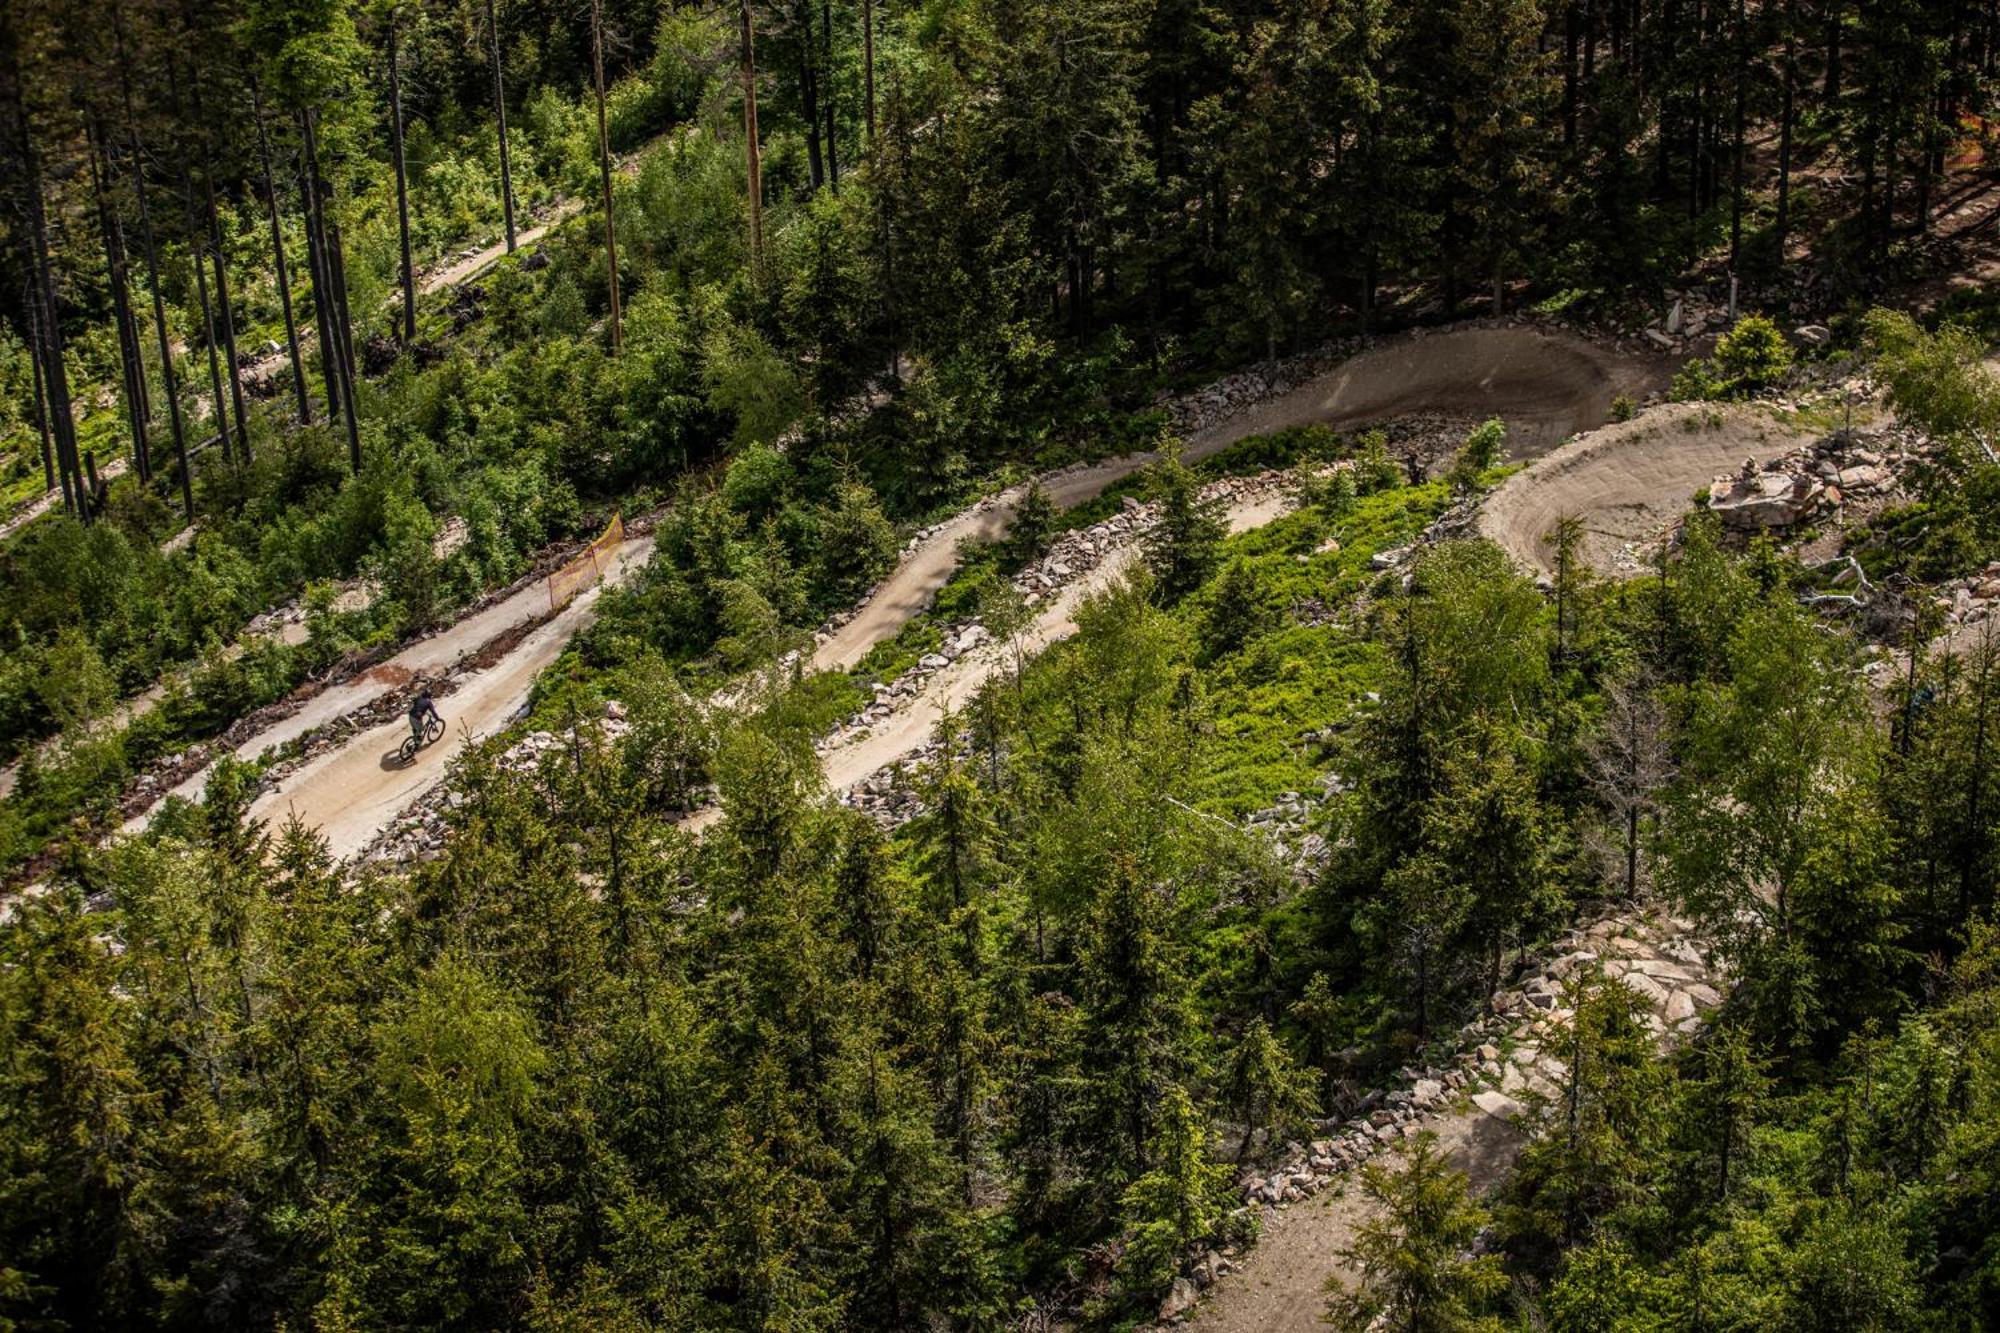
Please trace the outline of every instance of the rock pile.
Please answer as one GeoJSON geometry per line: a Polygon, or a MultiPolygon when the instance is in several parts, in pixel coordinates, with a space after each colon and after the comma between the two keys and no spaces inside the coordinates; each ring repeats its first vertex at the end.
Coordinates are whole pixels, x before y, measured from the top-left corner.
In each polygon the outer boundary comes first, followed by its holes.
{"type": "Polygon", "coordinates": [[[1668,293],[1663,314],[1646,327],[1645,337],[1661,350],[1686,353],[1694,341],[1727,328],[1729,320],[1726,298],[1718,301],[1700,288],[1668,293]]]}
{"type": "Polygon", "coordinates": [[[1952,626],[1978,625],[1993,619],[2000,610],[2000,561],[1994,561],[1973,575],[1940,585],[1935,603],[1946,623],[1952,626]]]}
{"type": "MultiPolygon", "coordinates": [[[[1346,1119],[1315,1122],[1316,1136],[1308,1143],[1289,1142],[1271,1163],[1242,1169],[1235,1183],[1243,1208],[1280,1208],[1315,1196],[1389,1146],[1422,1133],[1431,1119],[1466,1108],[1533,1128],[1547,1099],[1555,1097],[1568,1069],[1563,1053],[1572,1012],[1562,1005],[1566,983],[1580,972],[1595,971],[1630,988],[1647,1002],[1646,1022],[1665,1044],[1690,1036],[1728,991],[1728,980],[1706,956],[1690,922],[1674,917],[1627,909],[1570,930],[1554,944],[1552,959],[1529,962],[1524,979],[1493,997],[1490,1012],[1459,1030],[1456,1054],[1443,1065],[1401,1071],[1400,1087],[1371,1092],[1346,1119]]],[[[1234,1267],[1234,1248],[1192,1253],[1158,1311],[1159,1327],[1181,1323],[1205,1289],[1234,1267]]]]}
{"type": "Polygon", "coordinates": [[[1269,398],[1279,396],[1327,372],[1332,367],[1362,350],[1367,343],[1359,337],[1332,342],[1299,354],[1268,362],[1222,377],[1194,390],[1171,398],[1163,394],[1156,404],[1165,410],[1174,432],[1184,436],[1192,435],[1269,398]]]}
{"type": "Polygon", "coordinates": [[[1898,491],[1903,470],[1919,457],[1921,442],[1907,431],[1890,430],[1867,433],[1840,431],[1760,465],[1748,459],[1736,474],[1717,477],[1710,486],[1709,506],[1727,527],[1738,531],[1753,532],[1793,527],[1818,515],[1855,502],[1870,503],[1891,498],[1898,491]]]}
{"type": "MultiPolygon", "coordinates": [[[[1149,530],[1157,519],[1157,507],[1128,497],[1122,510],[1091,526],[1062,533],[1048,552],[1015,575],[1011,581],[1029,607],[1038,606],[1087,574],[1149,530]]],[[[871,703],[815,742],[821,752],[837,747],[920,698],[932,678],[965,655],[992,642],[990,631],[976,618],[943,626],[940,646],[891,681],[876,683],[871,703]]],[[[1204,487],[1204,498],[1225,507],[1259,499],[1281,490],[1288,484],[1288,472],[1266,471],[1249,477],[1224,477],[1204,487]]]]}

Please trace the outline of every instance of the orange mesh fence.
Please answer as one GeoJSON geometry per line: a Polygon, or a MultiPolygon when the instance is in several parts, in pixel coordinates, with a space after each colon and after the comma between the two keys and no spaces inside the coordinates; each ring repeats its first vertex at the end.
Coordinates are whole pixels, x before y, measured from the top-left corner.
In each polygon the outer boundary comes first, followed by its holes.
{"type": "Polygon", "coordinates": [[[578,555],[548,577],[549,602],[552,611],[568,604],[581,591],[594,584],[609,566],[625,536],[622,515],[616,516],[605,531],[578,555]]]}

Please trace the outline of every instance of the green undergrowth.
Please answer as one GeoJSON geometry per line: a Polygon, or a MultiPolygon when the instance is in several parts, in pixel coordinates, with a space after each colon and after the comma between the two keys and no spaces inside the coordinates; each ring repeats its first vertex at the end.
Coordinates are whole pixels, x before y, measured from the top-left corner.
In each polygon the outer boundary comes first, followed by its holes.
{"type": "MultiPolygon", "coordinates": [[[[1229,818],[1267,807],[1282,791],[1305,790],[1326,767],[1322,757],[1300,737],[1344,723],[1379,681],[1380,655],[1355,624],[1301,625],[1287,620],[1209,665],[1204,684],[1213,731],[1195,788],[1198,806],[1229,818]]],[[[1330,525],[1315,511],[1300,511],[1226,541],[1222,568],[1242,561],[1264,595],[1283,607],[1297,607],[1312,600],[1345,617],[1357,596],[1381,575],[1370,566],[1372,556],[1412,541],[1450,502],[1443,481],[1364,496],[1344,519],[1330,525]],[[1338,550],[1319,550],[1337,532],[1338,550]]],[[[1193,625],[1209,615],[1224,576],[1220,574],[1180,612],[1193,625]]]]}

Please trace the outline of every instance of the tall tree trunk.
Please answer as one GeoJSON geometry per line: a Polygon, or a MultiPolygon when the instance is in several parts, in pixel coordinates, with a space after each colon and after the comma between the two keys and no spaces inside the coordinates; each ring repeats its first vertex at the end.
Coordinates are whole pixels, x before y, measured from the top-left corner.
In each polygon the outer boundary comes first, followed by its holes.
{"type": "Polygon", "coordinates": [[[1732,135],[1731,178],[1731,219],[1729,270],[1732,281],[1739,271],[1744,197],[1744,149],[1748,50],[1745,38],[1747,23],[1745,0],[1737,0],[1734,37],[1735,53],[1732,76],[1735,84],[1732,135]]]}
{"type": "Polygon", "coordinates": [[[495,0],[486,0],[486,13],[491,45],[495,117],[497,122],[503,212],[507,251],[512,254],[516,248],[516,240],[506,119],[503,71],[495,0]]]}
{"type": "Polygon", "coordinates": [[[741,76],[743,89],[746,149],[747,186],[749,203],[750,261],[753,284],[761,283],[763,266],[761,162],[756,100],[756,72],[753,29],[749,0],[739,0],[741,47],[741,76]]]}
{"type": "Polygon", "coordinates": [[[329,376],[330,388],[337,382],[348,436],[351,469],[358,474],[362,463],[358,426],[357,398],[354,383],[355,371],[341,242],[337,221],[332,215],[332,190],[321,173],[312,111],[301,114],[308,176],[312,179],[314,220],[319,233],[321,270],[327,286],[316,294],[325,313],[331,341],[322,354],[323,364],[329,351],[339,372],[329,376]]]}
{"type": "Polygon", "coordinates": [[[261,103],[260,91],[253,80],[253,115],[256,125],[261,168],[273,249],[274,269],[285,329],[288,351],[301,423],[309,423],[312,418],[310,392],[306,378],[291,290],[289,272],[267,130],[261,103]]]}
{"type": "Polygon", "coordinates": [[[201,241],[200,213],[195,202],[191,171],[183,155],[179,162],[183,185],[183,205],[193,269],[196,280],[203,342],[209,366],[211,415],[216,427],[218,440],[225,460],[231,457],[230,433],[216,338],[214,318],[207,277],[208,264],[201,241]]]}
{"type": "Polygon", "coordinates": [[[1791,150],[1795,116],[1797,69],[1796,34],[1796,0],[1785,0],[1783,19],[1785,27],[1778,163],[1779,172],[1774,223],[1776,246],[1775,261],[1781,273],[1787,266],[1787,253],[1790,218],[1791,150]]]}
{"type": "Polygon", "coordinates": [[[1563,145],[1565,150],[1574,150],[1577,134],[1579,81],[1578,76],[1578,63],[1580,36],[1580,18],[1576,0],[1571,0],[1565,7],[1564,22],[1564,61],[1562,110],[1563,124],[1563,145]]]}
{"type": "Polygon", "coordinates": [[[305,148],[304,119],[302,114],[298,120],[300,131],[299,170],[302,206],[304,210],[309,272],[329,421],[340,420],[344,399],[339,386],[338,344],[334,336],[330,300],[331,283],[327,276],[317,185],[305,148]]]}
{"type": "Polygon", "coordinates": [[[392,156],[396,187],[403,300],[402,342],[406,349],[416,339],[416,292],[410,231],[403,117],[401,101],[397,33],[398,17],[393,13],[389,16],[387,30],[387,58],[391,116],[392,156]]]}
{"type": "Polygon", "coordinates": [[[864,80],[865,118],[868,150],[872,153],[876,135],[876,116],[874,66],[874,31],[873,0],[862,0],[864,52],[864,80]]]}
{"type": "Polygon", "coordinates": [[[1826,52],[1822,97],[1829,109],[1837,110],[1837,103],[1842,93],[1842,24],[1844,0],[1825,0],[1826,52]]]}
{"type": "Polygon", "coordinates": [[[613,168],[609,150],[602,51],[603,43],[601,0],[591,0],[592,51],[593,75],[596,98],[602,196],[605,215],[609,312],[613,356],[622,352],[622,323],[614,211],[613,168]]]}
{"type": "Polygon", "coordinates": [[[839,180],[836,115],[836,89],[832,74],[834,59],[834,33],[832,23],[830,0],[822,0],[822,23],[826,44],[826,59],[825,66],[828,76],[822,96],[825,106],[825,123],[827,166],[829,187],[837,192],[839,180]]]}
{"type": "Polygon", "coordinates": [[[45,479],[45,490],[51,491],[57,489],[58,477],[55,465],[49,414],[45,396],[43,366],[38,352],[39,339],[34,312],[38,302],[30,292],[24,292],[24,303],[30,326],[30,359],[33,387],[33,411],[40,443],[45,479]]]}
{"type": "MultiPolygon", "coordinates": [[[[229,290],[226,257],[215,188],[213,128],[204,110],[201,78],[188,80],[193,124],[200,141],[202,197],[215,283],[214,306],[210,305],[206,289],[202,291],[205,327],[210,347],[211,371],[215,369],[216,351],[214,343],[216,317],[219,312],[231,412],[243,462],[250,462],[250,445],[229,290]]],[[[234,460],[222,403],[218,394],[215,415],[225,460],[234,460]]],[[[193,8],[189,0],[183,0],[182,31],[190,38],[194,37],[193,8]]],[[[177,83],[182,74],[175,61],[168,70],[177,83]]],[[[178,114],[179,102],[176,92],[173,105],[178,114]]]]}
{"type": "Polygon", "coordinates": [[[134,189],[145,253],[162,380],[180,476],[185,521],[192,522],[194,507],[185,427],[179,396],[179,384],[172,351],[159,268],[156,239],[148,200],[144,150],[137,130],[122,23],[122,6],[113,3],[114,56],[118,65],[126,132],[133,169],[134,189]]]}
{"type": "Polygon", "coordinates": [[[801,115],[806,127],[810,186],[816,191],[825,184],[825,173],[821,147],[821,125],[818,100],[817,54],[811,0],[799,0],[792,17],[798,46],[801,115]]]}
{"type": "Polygon", "coordinates": [[[51,432],[57,475],[66,505],[86,524],[91,517],[77,467],[76,443],[58,314],[57,294],[50,259],[39,162],[28,114],[13,11],[0,6],[0,88],[10,106],[7,127],[15,139],[14,147],[27,209],[27,235],[31,290],[28,303],[30,335],[45,389],[44,416],[51,432]]]}
{"type": "Polygon", "coordinates": [[[151,472],[147,432],[149,413],[138,329],[129,298],[129,274],[121,223],[114,201],[110,198],[110,163],[101,124],[93,114],[86,125],[86,139],[93,188],[106,260],[107,282],[112,300],[114,323],[120,354],[120,372],[132,442],[134,472],[142,482],[150,480],[151,472]]]}
{"type": "MultiPolygon", "coordinates": [[[[216,302],[221,321],[231,407],[243,463],[251,462],[251,445],[247,427],[247,417],[229,291],[224,247],[213,181],[213,163],[205,155],[203,174],[205,203],[216,282],[216,302]]],[[[225,447],[225,458],[230,455],[225,447]]]]}

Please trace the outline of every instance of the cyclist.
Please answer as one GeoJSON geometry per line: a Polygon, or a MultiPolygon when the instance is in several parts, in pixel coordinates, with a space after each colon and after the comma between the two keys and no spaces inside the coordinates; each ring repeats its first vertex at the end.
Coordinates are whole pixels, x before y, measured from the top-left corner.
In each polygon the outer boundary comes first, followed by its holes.
{"type": "Polygon", "coordinates": [[[407,714],[412,733],[418,747],[425,745],[425,726],[428,719],[436,719],[442,726],[442,719],[434,705],[428,684],[419,685],[417,693],[410,703],[407,714]]]}

